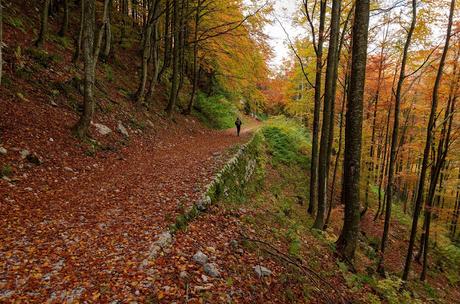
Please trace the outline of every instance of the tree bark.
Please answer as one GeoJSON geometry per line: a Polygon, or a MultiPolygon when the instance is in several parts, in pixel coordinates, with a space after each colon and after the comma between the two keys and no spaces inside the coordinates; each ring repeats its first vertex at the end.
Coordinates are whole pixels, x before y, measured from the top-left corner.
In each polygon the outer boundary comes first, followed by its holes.
{"type": "Polygon", "coordinates": [[[329,47],[327,61],[325,85],[325,92],[323,110],[323,118],[318,165],[318,200],[316,217],[313,228],[320,229],[324,229],[324,219],[327,202],[328,173],[330,159],[329,138],[334,134],[330,134],[331,126],[334,120],[334,116],[332,113],[333,103],[335,103],[335,97],[338,63],[339,33],[341,5],[341,0],[334,0],[332,6],[330,32],[329,47]]]}
{"type": "Polygon", "coordinates": [[[68,29],[69,19],[69,0],[63,0],[64,10],[64,14],[62,23],[61,28],[59,32],[59,34],[61,37],[66,35],[68,29]]]}
{"type": "MultiPolygon", "coordinates": [[[[313,126],[311,159],[310,178],[310,196],[309,200],[308,213],[313,215],[316,213],[317,205],[317,198],[316,194],[318,173],[318,146],[320,123],[321,92],[323,57],[324,30],[325,26],[326,4],[327,0],[320,0],[320,19],[318,33],[318,41],[315,49],[316,55],[315,92],[314,95],[314,111],[313,126]]],[[[304,1],[306,11],[308,12],[307,1],[304,1]]]]}
{"type": "Polygon", "coordinates": [[[87,136],[89,128],[94,112],[94,99],[93,92],[95,77],[95,68],[94,51],[93,53],[94,46],[95,14],[95,0],[83,0],[85,10],[84,17],[83,42],[84,64],[84,109],[79,121],[77,123],[74,128],[75,133],[79,138],[83,138],[87,136]]]}
{"type": "Polygon", "coordinates": [[[337,242],[337,250],[342,257],[350,263],[353,261],[357,244],[359,232],[360,213],[359,190],[362,134],[363,106],[363,101],[367,54],[368,37],[369,15],[370,11],[369,6],[369,0],[357,0],[355,6],[355,13],[353,29],[352,58],[350,86],[347,105],[345,136],[344,167],[343,200],[345,204],[344,221],[342,232],[337,242]]]}
{"type": "Polygon", "coordinates": [[[75,51],[72,60],[73,63],[77,63],[79,61],[81,52],[82,44],[82,40],[84,27],[85,13],[85,1],[81,0],[81,6],[80,23],[80,27],[78,36],[76,40],[75,47],[75,51]]]}
{"type": "Polygon", "coordinates": [[[50,0],[44,0],[42,12],[41,14],[40,27],[39,35],[34,45],[40,48],[43,47],[44,44],[46,40],[48,32],[48,20],[50,5],[50,0]]]}
{"type": "Polygon", "coordinates": [[[173,0],[173,37],[174,41],[173,48],[173,61],[172,59],[173,67],[170,93],[169,96],[169,101],[167,106],[165,110],[169,119],[172,117],[177,98],[177,93],[179,82],[178,75],[179,77],[179,64],[180,48],[180,44],[179,40],[180,40],[179,34],[180,30],[180,24],[178,10],[178,4],[179,0],[173,0]]]}

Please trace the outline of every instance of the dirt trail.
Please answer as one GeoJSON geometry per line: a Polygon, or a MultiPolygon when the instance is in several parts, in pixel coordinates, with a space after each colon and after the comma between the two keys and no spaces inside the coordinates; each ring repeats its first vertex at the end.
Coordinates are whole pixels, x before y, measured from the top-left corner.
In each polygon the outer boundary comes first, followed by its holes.
{"type": "MultiPolygon", "coordinates": [[[[199,196],[202,188],[227,158],[230,147],[248,140],[254,125],[244,129],[241,137],[235,137],[234,130],[216,131],[204,131],[178,136],[161,135],[154,141],[134,140],[114,157],[102,162],[90,161],[82,165],[76,163],[58,168],[59,175],[47,173],[45,165],[30,169],[29,177],[13,186],[0,180],[0,215],[2,219],[0,223],[0,302],[24,302],[43,303],[47,301],[54,303],[81,301],[85,299],[98,302],[104,299],[124,299],[135,298],[151,287],[152,273],[147,273],[140,265],[148,254],[149,247],[161,231],[173,221],[175,217],[184,207],[193,203],[199,196]]],[[[55,173],[56,168],[47,167],[55,173]]]]}

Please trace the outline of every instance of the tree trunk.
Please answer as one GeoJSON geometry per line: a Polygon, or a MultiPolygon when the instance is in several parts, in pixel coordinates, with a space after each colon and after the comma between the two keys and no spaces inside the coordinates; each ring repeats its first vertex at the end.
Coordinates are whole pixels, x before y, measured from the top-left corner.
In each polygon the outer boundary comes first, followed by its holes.
{"type": "Polygon", "coordinates": [[[82,0],[84,3],[85,10],[84,17],[83,42],[84,64],[84,109],[79,121],[77,123],[74,128],[75,133],[79,138],[83,138],[87,136],[89,128],[94,112],[94,103],[93,90],[95,78],[94,50],[95,10],[95,0],[82,0]]]}
{"type": "Polygon", "coordinates": [[[334,134],[330,134],[331,126],[334,120],[334,116],[332,112],[333,105],[331,104],[335,103],[336,79],[338,64],[339,35],[341,4],[341,0],[335,0],[332,5],[330,33],[329,46],[327,61],[325,87],[325,93],[323,111],[323,122],[322,126],[319,156],[318,167],[318,200],[316,217],[313,228],[320,229],[324,229],[324,218],[326,209],[327,201],[328,172],[330,157],[330,152],[329,145],[330,141],[329,137],[334,134]]]}
{"type": "Polygon", "coordinates": [[[359,232],[360,212],[359,191],[360,171],[362,132],[363,108],[363,101],[367,54],[368,37],[369,15],[369,0],[357,0],[355,6],[355,15],[352,35],[353,39],[352,46],[352,60],[350,86],[347,105],[345,136],[344,167],[343,200],[345,204],[344,221],[342,232],[337,242],[337,250],[344,259],[350,263],[353,261],[357,244],[359,232]]]}
{"type": "Polygon", "coordinates": [[[178,75],[179,77],[179,66],[180,46],[179,37],[180,27],[180,23],[178,19],[178,0],[173,0],[173,35],[174,39],[173,48],[173,67],[170,93],[169,97],[169,101],[167,106],[165,110],[169,119],[172,117],[177,98],[177,93],[179,82],[178,75]]]}
{"type": "MultiPolygon", "coordinates": [[[[452,23],[453,16],[455,5],[455,0],[451,1],[449,20],[446,39],[443,51],[437,73],[433,89],[431,110],[427,130],[426,140],[422,163],[419,181],[418,191],[415,206],[407,255],[402,279],[407,281],[411,264],[417,229],[418,221],[421,209],[424,187],[430,152],[433,140],[433,132],[435,125],[439,95],[439,90],[447,54],[451,37],[452,23]]],[[[429,234],[424,237],[429,238],[429,234]]],[[[424,242],[427,244],[428,240],[424,242]]]]}
{"type": "Polygon", "coordinates": [[[185,114],[190,114],[192,110],[195,101],[198,82],[198,34],[200,22],[201,6],[203,0],[197,0],[197,5],[195,15],[195,24],[194,35],[193,54],[192,75],[193,79],[192,80],[192,90],[189,101],[187,109],[185,114]]]}
{"type": "Polygon", "coordinates": [[[44,44],[46,40],[48,32],[48,20],[50,5],[50,0],[44,0],[42,12],[41,14],[40,27],[39,35],[35,43],[36,46],[40,48],[43,47],[44,44]]]}
{"type": "Polygon", "coordinates": [[[81,52],[82,44],[82,40],[84,27],[85,13],[85,1],[81,0],[81,6],[80,23],[80,27],[78,36],[76,40],[75,47],[75,51],[72,60],[73,63],[77,63],[79,61],[81,52]]]}
{"type": "Polygon", "coordinates": [[[112,40],[111,20],[112,12],[112,0],[110,0],[109,3],[109,11],[107,17],[107,21],[105,29],[105,42],[104,49],[102,55],[102,56],[106,62],[107,61],[110,55],[112,40]]]}
{"type": "Polygon", "coordinates": [[[64,14],[62,23],[61,28],[59,32],[59,34],[61,37],[66,35],[68,29],[69,19],[69,0],[63,0],[64,10],[64,14]]]}
{"type": "MultiPolygon", "coordinates": [[[[317,198],[316,194],[318,171],[318,145],[320,121],[321,93],[321,86],[323,59],[322,61],[323,53],[324,33],[326,9],[326,0],[320,0],[320,20],[318,32],[318,40],[316,48],[316,69],[314,103],[314,114],[313,123],[311,160],[310,179],[310,196],[308,209],[308,213],[313,215],[316,213],[317,205],[317,198]]],[[[308,9],[305,1],[305,9],[308,10],[308,9]]]]}

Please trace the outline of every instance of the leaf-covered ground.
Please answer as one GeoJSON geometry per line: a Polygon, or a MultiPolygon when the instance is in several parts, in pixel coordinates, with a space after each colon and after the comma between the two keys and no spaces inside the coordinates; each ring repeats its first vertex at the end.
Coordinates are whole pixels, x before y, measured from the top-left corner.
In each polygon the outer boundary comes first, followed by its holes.
{"type": "Polygon", "coordinates": [[[70,127],[76,118],[76,114],[36,101],[18,101],[12,98],[3,102],[1,110],[2,145],[9,153],[1,158],[2,164],[11,168],[10,181],[0,180],[0,291],[1,302],[32,302],[36,303],[81,300],[117,299],[142,298],[151,291],[151,275],[139,266],[148,254],[149,248],[160,232],[171,223],[177,213],[197,199],[203,187],[227,158],[231,147],[248,139],[249,131],[239,138],[229,131],[218,132],[205,129],[192,118],[178,118],[176,123],[168,123],[159,116],[154,127],[137,128],[125,122],[131,135],[129,140],[124,140],[115,130],[105,138],[92,131],[99,144],[80,143],[70,136],[70,127]],[[25,149],[40,157],[42,164],[35,165],[20,157],[20,152],[25,149]]]}

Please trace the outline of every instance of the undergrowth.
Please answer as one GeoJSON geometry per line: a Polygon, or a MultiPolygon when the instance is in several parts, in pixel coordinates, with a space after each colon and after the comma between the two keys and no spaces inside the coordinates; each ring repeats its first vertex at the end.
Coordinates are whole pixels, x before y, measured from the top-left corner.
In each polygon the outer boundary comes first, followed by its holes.
{"type": "Polygon", "coordinates": [[[234,104],[233,104],[224,97],[220,95],[217,95],[209,97],[201,93],[198,93],[196,103],[194,109],[194,114],[204,123],[210,128],[219,129],[226,129],[234,127],[234,123],[236,119],[236,117],[240,115],[237,109],[234,104]]]}

